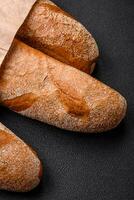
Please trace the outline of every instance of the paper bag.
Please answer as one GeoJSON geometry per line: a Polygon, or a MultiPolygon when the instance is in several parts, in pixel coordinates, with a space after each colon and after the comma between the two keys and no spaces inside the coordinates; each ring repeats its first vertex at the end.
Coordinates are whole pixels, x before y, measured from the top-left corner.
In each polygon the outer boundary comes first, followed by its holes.
{"type": "Polygon", "coordinates": [[[8,51],[14,38],[17,31],[24,21],[32,7],[36,0],[0,0],[0,67],[2,63],[4,58],[8,51]]]}

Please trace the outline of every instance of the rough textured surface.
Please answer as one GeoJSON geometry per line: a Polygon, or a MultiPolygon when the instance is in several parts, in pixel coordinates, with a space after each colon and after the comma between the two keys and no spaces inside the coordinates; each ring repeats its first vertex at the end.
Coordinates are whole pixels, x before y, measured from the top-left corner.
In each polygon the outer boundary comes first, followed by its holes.
{"type": "Polygon", "coordinates": [[[2,124],[0,122],[0,189],[11,191],[24,192],[29,191],[35,188],[39,183],[40,182],[41,174],[42,169],[40,161],[35,153],[35,152],[20,139],[2,124]]]}
{"type": "Polygon", "coordinates": [[[29,15],[20,29],[18,33],[18,37],[23,41],[27,43],[33,47],[38,49],[52,57],[53,57],[67,64],[69,64],[83,71],[88,73],[92,73],[95,66],[95,63],[97,59],[99,54],[97,45],[91,34],[87,31],[83,25],[78,22],[67,13],[50,1],[46,0],[37,0],[31,11],[29,15]]]}
{"type": "Polygon", "coordinates": [[[17,40],[15,40],[1,68],[0,93],[1,103],[13,110],[27,116],[64,129],[85,132],[102,132],[113,128],[117,126],[123,118],[126,112],[126,101],[119,93],[100,82],[88,75],[68,65],[62,63],[36,50],[17,40]]]}

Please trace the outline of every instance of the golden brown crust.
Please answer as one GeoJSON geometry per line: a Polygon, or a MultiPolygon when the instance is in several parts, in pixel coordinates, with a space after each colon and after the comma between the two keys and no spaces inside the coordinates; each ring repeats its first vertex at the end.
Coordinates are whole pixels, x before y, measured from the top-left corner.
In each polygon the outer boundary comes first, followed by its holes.
{"type": "MultiPolygon", "coordinates": [[[[46,0],[45,4],[48,9],[52,11],[50,12],[59,13],[57,14],[61,13],[59,14],[63,13],[62,14],[73,19],[73,17],[68,13],[64,11],[60,8],[54,4],[50,4],[50,1],[47,2],[46,0]]],[[[40,4],[41,2],[44,7],[44,1],[40,0],[40,4]]],[[[39,2],[39,1],[38,0],[38,2],[39,2]]]]}
{"type": "MultiPolygon", "coordinates": [[[[9,53],[2,66],[1,82],[0,87],[0,91],[1,103],[6,106],[4,102],[9,102],[13,99],[26,94],[30,93],[38,97],[28,109],[23,105],[24,110],[18,112],[27,116],[56,126],[64,129],[85,132],[100,132],[112,129],[117,126],[124,117],[126,112],[126,101],[119,93],[95,79],[88,75],[70,66],[60,62],[36,50],[17,40],[15,40],[9,53]]],[[[19,105],[17,102],[17,109],[19,110],[19,105]]]]}
{"type": "Polygon", "coordinates": [[[14,141],[14,137],[13,136],[8,134],[8,133],[2,130],[0,130],[0,149],[3,145],[4,146],[14,141]]]}
{"type": "Polygon", "coordinates": [[[51,2],[47,0],[37,0],[31,11],[28,16],[24,23],[18,32],[17,37],[34,48],[38,49],[52,57],[65,63],[73,66],[85,72],[90,73],[93,71],[92,64],[96,62],[99,54],[97,45],[95,41],[89,32],[85,29],[86,28],[74,19],[67,13],[51,2]]]}
{"type": "Polygon", "coordinates": [[[25,110],[32,106],[32,104],[36,101],[38,97],[35,95],[31,93],[27,93],[29,94],[25,94],[20,96],[13,99],[7,100],[4,101],[3,104],[8,107],[12,110],[18,112],[25,110]]]}
{"type": "Polygon", "coordinates": [[[25,192],[29,191],[33,189],[39,184],[41,176],[42,168],[41,163],[38,158],[36,154],[26,144],[3,125],[0,122],[0,189],[6,190],[10,191],[25,192]]]}

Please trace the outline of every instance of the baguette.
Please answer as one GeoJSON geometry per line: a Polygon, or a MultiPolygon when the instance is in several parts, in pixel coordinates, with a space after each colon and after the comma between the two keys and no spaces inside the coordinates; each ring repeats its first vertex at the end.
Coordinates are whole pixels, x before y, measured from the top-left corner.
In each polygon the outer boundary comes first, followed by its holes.
{"type": "Polygon", "coordinates": [[[26,192],[31,190],[37,186],[39,184],[41,176],[42,170],[41,162],[40,161],[35,153],[35,152],[20,139],[2,124],[0,122],[0,189],[4,190],[22,192],[26,192]]]}
{"type": "Polygon", "coordinates": [[[83,71],[88,73],[92,73],[97,59],[99,54],[97,45],[91,34],[87,31],[83,25],[78,22],[71,16],[65,12],[49,0],[37,0],[31,11],[23,24],[18,32],[17,37],[22,41],[33,47],[58,60],[65,63],[73,66],[83,71]]]}
{"type": "Polygon", "coordinates": [[[125,116],[127,104],[125,98],[123,97],[117,92],[94,78],[72,67],[50,57],[37,50],[32,48],[17,40],[15,40],[2,66],[0,77],[0,100],[2,105],[6,106],[12,110],[21,114],[64,129],[75,131],[92,133],[93,132],[100,132],[109,130],[117,126],[125,116]]]}

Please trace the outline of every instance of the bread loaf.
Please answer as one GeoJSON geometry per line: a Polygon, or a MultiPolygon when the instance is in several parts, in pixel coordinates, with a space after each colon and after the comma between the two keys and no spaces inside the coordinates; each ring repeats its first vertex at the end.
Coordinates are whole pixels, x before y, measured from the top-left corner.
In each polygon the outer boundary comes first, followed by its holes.
{"type": "Polygon", "coordinates": [[[71,16],[65,12],[49,0],[37,0],[31,11],[26,19],[24,23],[18,32],[17,37],[21,39],[24,42],[35,48],[40,50],[50,56],[56,59],[65,63],[73,66],[85,72],[90,73],[92,72],[95,66],[95,63],[97,59],[99,54],[97,45],[91,34],[87,31],[83,25],[78,22],[71,16]]]}
{"type": "Polygon", "coordinates": [[[39,51],[34,49],[19,41],[15,40],[2,66],[0,77],[0,100],[2,105],[6,106],[12,110],[21,114],[64,129],[83,132],[100,132],[109,130],[117,126],[125,116],[126,110],[126,100],[117,92],[94,78],[70,66],[56,60],[46,55],[39,51]]]}
{"type": "Polygon", "coordinates": [[[2,124],[0,122],[0,189],[4,190],[22,192],[26,192],[31,190],[37,186],[39,184],[42,172],[42,168],[41,163],[34,151],[28,146],[20,139],[2,124]]]}

